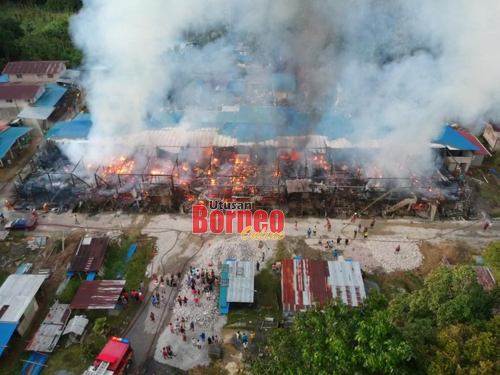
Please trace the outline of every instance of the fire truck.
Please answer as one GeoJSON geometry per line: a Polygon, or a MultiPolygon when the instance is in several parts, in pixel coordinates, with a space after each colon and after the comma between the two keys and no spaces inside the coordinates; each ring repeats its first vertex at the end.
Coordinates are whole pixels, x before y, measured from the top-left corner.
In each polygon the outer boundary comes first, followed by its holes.
{"type": "Polygon", "coordinates": [[[97,357],[93,365],[86,370],[83,375],[123,375],[128,368],[133,356],[133,352],[129,340],[116,337],[112,337],[97,357]]]}

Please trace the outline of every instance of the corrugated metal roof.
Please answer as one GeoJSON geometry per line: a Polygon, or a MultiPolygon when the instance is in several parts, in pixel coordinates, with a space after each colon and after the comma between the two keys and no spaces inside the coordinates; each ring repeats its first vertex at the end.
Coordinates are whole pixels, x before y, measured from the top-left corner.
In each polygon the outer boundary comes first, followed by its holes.
{"type": "Polygon", "coordinates": [[[57,301],[50,309],[46,317],[26,348],[26,350],[41,352],[51,352],[53,351],[63,332],[65,326],[69,318],[71,311],[69,308],[69,304],[59,304],[57,301]]]}
{"type": "Polygon", "coordinates": [[[83,281],[73,300],[70,305],[70,309],[83,309],[87,310],[100,309],[113,309],[117,306],[118,301],[126,282],[125,280],[100,280],[98,281],[83,281]]]}
{"type": "Polygon", "coordinates": [[[48,119],[55,109],[54,107],[34,107],[28,106],[30,107],[26,107],[19,113],[18,117],[26,119],[44,120],[48,119]]]}
{"type": "Polygon", "coordinates": [[[229,261],[225,262],[229,265],[229,273],[228,271],[229,283],[227,297],[227,302],[240,302],[253,303],[254,299],[254,286],[255,266],[254,262],[248,261],[229,261]]]}
{"type": "Polygon", "coordinates": [[[54,74],[59,73],[62,68],[64,61],[24,61],[20,62],[11,62],[7,63],[7,64],[2,72],[4,74],[54,74]]]}
{"type": "Polygon", "coordinates": [[[310,180],[302,179],[297,179],[293,180],[286,180],[287,193],[306,193],[311,192],[316,193],[320,193],[327,190],[327,187],[322,183],[314,183],[310,180]]]}
{"type": "Polygon", "coordinates": [[[82,237],[78,246],[74,250],[70,266],[67,271],[74,272],[86,272],[99,271],[103,263],[108,247],[110,241],[110,237],[82,237]]]}
{"type": "Polygon", "coordinates": [[[453,147],[459,150],[466,151],[477,151],[480,149],[470,142],[462,135],[456,131],[456,130],[449,126],[445,126],[442,132],[438,139],[431,141],[434,143],[444,144],[444,145],[453,147]]]}
{"type": "Polygon", "coordinates": [[[50,139],[57,141],[83,139],[87,139],[89,133],[93,125],[92,121],[86,120],[75,120],[67,122],[60,122],[50,128],[45,138],[50,139]]]}
{"type": "Polygon", "coordinates": [[[471,143],[477,147],[478,149],[475,153],[475,154],[487,156],[491,156],[490,152],[486,149],[482,143],[471,133],[465,130],[459,130],[457,129],[456,131],[465,138],[471,143]]]}
{"type": "Polygon", "coordinates": [[[214,147],[223,148],[235,147],[238,143],[238,142],[237,138],[218,134],[215,138],[214,141],[213,145],[214,147]]]}
{"type": "Polygon", "coordinates": [[[5,131],[0,134],[0,159],[6,155],[17,140],[18,139],[34,129],[33,128],[27,127],[10,127],[5,131]]]}
{"type": "Polygon", "coordinates": [[[304,149],[308,149],[317,153],[325,153],[327,146],[326,137],[318,135],[310,135],[306,136],[293,136],[277,137],[277,143],[279,148],[304,149]]]}
{"type": "Polygon", "coordinates": [[[484,290],[489,292],[490,291],[495,287],[496,283],[495,279],[491,271],[488,267],[484,266],[476,266],[476,271],[478,278],[478,282],[483,286],[484,290]]]}
{"type": "Polygon", "coordinates": [[[40,107],[55,107],[56,105],[61,99],[65,94],[67,92],[67,88],[59,85],[53,84],[46,84],[45,87],[45,91],[35,103],[35,106],[40,107]]]}
{"type": "Polygon", "coordinates": [[[2,83],[4,84],[0,84],[0,100],[34,100],[39,90],[42,85],[28,84],[2,83]]]}
{"type": "Polygon", "coordinates": [[[3,353],[3,352],[6,348],[12,336],[16,329],[18,324],[16,323],[10,323],[0,322],[0,357],[3,353]]]}
{"type": "Polygon", "coordinates": [[[299,311],[311,306],[314,301],[318,300],[321,307],[330,299],[339,297],[350,306],[358,306],[366,296],[360,268],[359,262],[328,261],[310,260],[286,259],[282,261],[282,298],[284,311],[299,311]]]}
{"type": "Polygon", "coordinates": [[[5,310],[0,318],[0,322],[8,322],[17,323],[20,319],[34,298],[46,278],[46,275],[37,275],[15,274],[8,277],[2,285],[0,289],[0,302],[1,306],[0,311],[5,310]]]}
{"type": "Polygon", "coordinates": [[[63,333],[63,335],[71,333],[80,336],[82,335],[89,321],[85,316],[77,315],[69,321],[63,333]]]}

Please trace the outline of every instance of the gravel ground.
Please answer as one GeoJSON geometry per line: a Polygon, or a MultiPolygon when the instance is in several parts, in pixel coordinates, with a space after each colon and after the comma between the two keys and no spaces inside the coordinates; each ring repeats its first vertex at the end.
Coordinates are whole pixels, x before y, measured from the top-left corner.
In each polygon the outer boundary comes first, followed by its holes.
{"type": "MultiPolygon", "coordinates": [[[[209,301],[203,293],[199,298],[199,304],[195,305],[190,287],[187,283],[186,274],[183,274],[181,289],[175,297],[188,298],[188,303],[180,305],[176,302],[173,308],[172,323],[175,327],[177,319],[185,319],[187,341],[183,343],[181,334],[171,333],[168,326],[159,337],[154,356],[157,361],[183,370],[187,370],[199,365],[208,365],[210,361],[207,342],[202,344],[202,350],[192,346],[192,337],[199,339],[200,334],[204,331],[207,336],[218,336],[221,341],[222,329],[226,322],[226,317],[220,314],[218,303],[218,288],[214,288],[209,301]],[[175,356],[173,359],[164,360],[162,354],[162,347],[170,345],[175,356]],[[189,329],[191,320],[196,323],[194,333],[189,329]]],[[[217,276],[222,270],[222,265],[228,257],[242,260],[261,261],[263,254],[265,259],[272,258],[276,245],[276,241],[266,241],[259,249],[259,241],[249,240],[243,240],[239,237],[231,236],[232,237],[206,243],[201,251],[188,265],[198,269],[213,270],[217,276]]],[[[146,329],[155,332],[158,323],[147,322],[146,329]]],[[[163,244],[159,248],[173,244],[169,236],[165,236],[163,244]]],[[[196,287],[202,290],[202,286],[198,283],[196,287]]],[[[150,307],[152,312],[158,309],[150,307]]],[[[160,242],[163,236],[159,236],[160,242]]]]}

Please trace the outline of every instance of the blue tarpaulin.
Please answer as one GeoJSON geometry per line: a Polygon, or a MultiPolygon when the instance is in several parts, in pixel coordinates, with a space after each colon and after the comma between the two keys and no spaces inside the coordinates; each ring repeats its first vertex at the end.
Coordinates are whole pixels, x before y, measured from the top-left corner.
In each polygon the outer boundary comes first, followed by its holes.
{"type": "MultiPolygon", "coordinates": [[[[127,256],[125,260],[124,265],[125,267],[130,261],[130,260],[134,254],[137,249],[137,247],[138,245],[134,243],[134,244],[131,245],[127,253],[127,256]]],[[[120,278],[124,275],[123,274],[124,268],[117,273],[117,277],[120,278]]]]}
{"type": "Polygon", "coordinates": [[[89,272],[87,276],[87,279],[85,280],[89,281],[93,281],[95,279],[96,273],[97,272],[89,272]]]}
{"type": "Polygon", "coordinates": [[[5,348],[8,344],[11,338],[17,327],[17,323],[12,323],[0,322],[0,356],[1,356],[5,348]]]}
{"type": "Polygon", "coordinates": [[[37,375],[42,371],[44,367],[42,365],[46,364],[49,358],[47,355],[45,355],[37,353],[32,353],[28,361],[31,363],[26,363],[20,373],[20,375],[37,375]]]}
{"type": "Polygon", "coordinates": [[[32,130],[32,128],[28,127],[10,127],[5,131],[0,134],[0,158],[2,158],[6,155],[17,140],[32,130]]]}

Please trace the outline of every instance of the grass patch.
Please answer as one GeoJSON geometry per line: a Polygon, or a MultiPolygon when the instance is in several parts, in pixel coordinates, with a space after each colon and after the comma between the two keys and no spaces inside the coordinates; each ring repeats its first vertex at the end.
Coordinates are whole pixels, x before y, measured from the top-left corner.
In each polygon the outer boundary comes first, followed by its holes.
{"type": "Polygon", "coordinates": [[[279,240],[277,246],[275,258],[275,260],[279,262],[283,260],[283,259],[287,259],[291,257],[291,253],[290,252],[287,248],[286,244],[284,240],[279,240]]]}
{"type": "Polygon", "coordinates": [[[500,241],[496,242],[490,244],[487,249],[484,253],[483,256],[485,263],[491,270],[496,280],[500,280],[500,241]]]}
{"type": "Polygon", "coordinates": [[[47,364],[49,366],[43,370],[43,375],[53,375],[57,372],[65,369],[75,374],[82,374],[92,363],[92,361],[86,360],[83,355],[82,345],[75,344],[66,349],[63,347],[58,349],[50,355],[50,358],[47,364]]]}
{"type": "Polygon", "coordinates": [[[25,238],[26,236],[25,231],[21,231],[10,231],[9,234],[9,240],[14,241],[19,241],[25,238]]]}
{"type": "Polygon", "coordinates": [[[231,305],[228,316],[227,325],[232,325],[237,323],[239,327],[251,321],[253,323],[263,321],[265,317],[273,317],[276,319],[281,319],[281,278],[280,273],[274,274],[267,269],[263,269],[255,276],[255,290],[257,290],[254,297],[254,303],[250,305],[246,304],[231,305]]]}
{"type": "Polygon", "coordinates": [[[124,277],[126,281],[125,289],[134,289],[138,288],[141,281],[146,279],[145,274],[146,269],[151,260],[151,255],[156,249],[156,243],[154,239],[145,236],[138,239],[138,247],[134,255],[125,268],[124,273],[124,277]]]}
{"type": "Polygon", "coordinates": [[[60,303],[71,303],[78,290],[82,283],[82,281],[79,276],[74,276],[68,283],[65,288],[60,294],[58,297],[58,299],[60,303]]]}
{"type": "Polygon", "coordinates": [[[7,272],[3,270],[0,270],[0,287],[3,284],[10,274],[7,272]]]}

